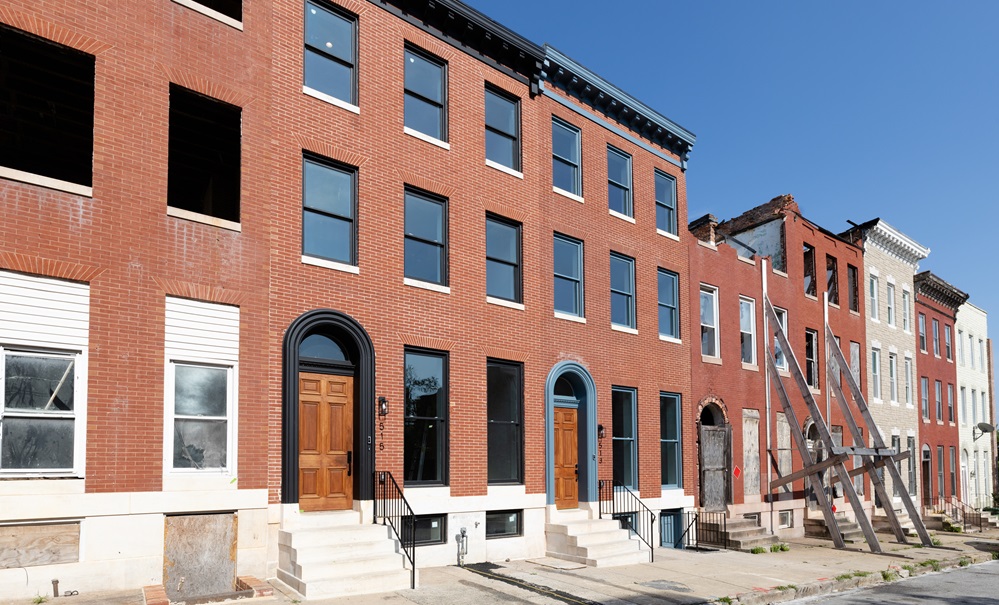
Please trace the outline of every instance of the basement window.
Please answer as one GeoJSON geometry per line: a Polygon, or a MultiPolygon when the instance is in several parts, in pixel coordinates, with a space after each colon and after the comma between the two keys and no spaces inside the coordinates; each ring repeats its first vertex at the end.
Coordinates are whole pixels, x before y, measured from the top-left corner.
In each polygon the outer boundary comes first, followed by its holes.
{"type": "Polygon", "coordinates": [[[513,537],[517,537],[522,535],[522,511],[518,510],[511,511],[495,511],[486,513],[486,539],[491,539],[513,537]]]}
{"type": "Polygon", "coordinates": [[[8,27],[0,26],[0,154],[0,176],[87,195],[91,195],[94,133],[94,93],[95,57],[8,27]]]}
{"type": "Polygon", "coordinates": [[[779,511],[778,524],[778,528],[789,528],[793,527],[793,515],[792,511],[786,510],[788,511],[779,511]]]}
{"type": "Polygon", "coordinates": [[[172,84],[170,88],[168,181],[168,207],[237,224],[240,219],[241,108],[229,104],[172,84]]]}
{"type": "Polygon", "coordinates": [[[435,514],[433,515],[424,515],[402,518],[404,542],[408,537],[410,531],[414,532],[414,542],[416,546],[434,545],[447,543],[446,515],[442,514],[435,514]]]}

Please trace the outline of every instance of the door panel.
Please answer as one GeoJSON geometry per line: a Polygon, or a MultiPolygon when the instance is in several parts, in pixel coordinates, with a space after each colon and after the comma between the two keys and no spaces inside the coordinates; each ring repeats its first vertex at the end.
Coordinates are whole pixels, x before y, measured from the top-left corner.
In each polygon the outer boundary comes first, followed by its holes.
{"type": "Polygon", "coordinates": [[[353,377],[301,373],[299,391],[299,504],[302,511],[351,509],[353,480],[350,460],[352,447],[353,377]]]}
{"type": "Polygon", "coordinates": [[[726,426],[701,426],[700,433],[701,479],[701,506],[708,511],[724,511],[727,503],[729,490],[728,485],[729,433],[726,426]]]}
{"type": "Polygon", "coordinates": [[[554,475],[555,481],[555,501],[557,509],[567,509],[578,508],[578,441],[577,408],[561,408],[555,407],[554,411],[555,469],[554,475]]]}

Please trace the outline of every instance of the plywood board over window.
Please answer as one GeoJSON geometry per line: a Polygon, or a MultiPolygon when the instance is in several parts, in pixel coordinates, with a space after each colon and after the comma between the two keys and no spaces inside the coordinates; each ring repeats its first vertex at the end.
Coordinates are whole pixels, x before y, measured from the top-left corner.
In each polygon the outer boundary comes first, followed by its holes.
{"type": "Polygon", "coordinates": [[[79,562],[80,525],[78,521],[68,523],[12,525],[0,526],[0,569],[79,562]]]}

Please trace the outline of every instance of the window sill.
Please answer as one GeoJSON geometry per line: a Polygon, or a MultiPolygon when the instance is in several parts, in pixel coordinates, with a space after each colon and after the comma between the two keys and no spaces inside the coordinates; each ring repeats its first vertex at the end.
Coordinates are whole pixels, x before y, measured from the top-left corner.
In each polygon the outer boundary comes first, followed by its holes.
{"type": "Polygon", "coordinates": [[[404,278],[404,285],[437,292],[444,294],[450,295],[451,291],[450,287],[423,281],[406,277],[408,278],[404,278]]]}
{"type": "Polygon", "coordinates": [[[556,318],[578,323],[585,324],[587,323],[585,317],[582,317],[561,312],[555,311],[553,316],[556,318]]]}
{"type": "Polygon", "coordinates": [[[40,475],[36,473],[29,475],[22,475],[5,472],[0,475],[5,496],[61,496],[85,493],[85,479],[75,474],[71,475],[40,475]]]}
{"type": "Polygon", "coordinates": [[[779,376],[784,377],[790,377],[790,374],[789,369],[785,368],[778,368],[777,372],[779,376]]]}
{"type": "Polygon", "coordinates": [[[818,302],[818,300],[817,296],[808,294],[809,293],[804,293],[805,298],[813,301],[818,302]]]}
{"type": "Polygon", "coordinates": [[[759,367],[757,364],[753,364],[744,362],[742,362],[741,367],[745,370],[758,372],[759,371],[759,367]]]}
{"type": "Polygon", "coordinates": [[[637,335],[638,331],[637,329],[612,323],[610,328],[614,331],[631,334],[637,335]]]}
{"type": "Polygon", "coordinates": [[[829,304],[832,307],[836,309],[840,309],[840,307],[838,303],[834,303],[830,301],[829,304]]]}
{"type": "Polygon", "coordinates": [[[819,389],[809,386],[809,392],[814,395],[821,395],[821,389],[819,389]]]}
{"type": "Polygon", "coordinates": [[[187,472],[183,472],[172,469],[164,469],[162,487],[164,492],[171,491],[221,491],[238,489],[238,481],[234,481],[235,477],[229,470],[210,470],[202,471],[194,470],[187,472]]]}
{"type": "Polygon", "coordinates": [[[243,23],[192,0],[173,0],[173,2],[186,7],[218,21],[240,31],[243,31],[243,23]]]}
{"type": "Polygon", "coordinates": [[[360,114],[360,108],[357,106],[311,88],[307,86],[303,86],[303,93],[309,96],[317,99],[340,108],[355,114],[360,114]]]}
{"type": "Polygon", "coordinates": [[[775,275],[777,275],[785,278],[789,277],[787,273],[776,269],[775,267],[772,271],[775,275]]]}
{"type": "Polygon", "coordinates": [[[877,318],[873,318],[873,317],[869,320],[873,323],[879,324],[881,323],[879,319],[877,318]]]}
{"type": "Polygon", "coordinates": [[[675,241],[680,241],[680,237],[676,234],[666,231],[657,228],[657,234],[659,235],[675,241]]]}
{"type": "Polygon", "coordinates": [[[890,405],[895,407],[899,407],[900,406],[900,402],[896,401],[890,401],[890,405]]]}
{"type": "Polygon", "coordinates": [[[446,150],[450,150],[450,144],[446,142],[408,127],[404,127],[404,133],[408,135],[446,150]]]}
{"type": "Polygon", "coordinates": [[[36,174],[0,166],[0,178],[4,178],[77,195],[88,197],[93,197],[93,188],[36,174]]]}
{"type": "Polygon", "coordinates": [[[897,326],[893,324],[889,323],[886,323],[887,327],[893,330],[897,330],[897,326]]]}
{"type": "Polygon", "coordinates": [[[241,224],[239,223],[203,214],[168,206],[166,215],[181,219],[213,226],[224,229],[237,232],[241,232],[241,224]]]}
{"type": "Polygon", "coordinates": [[[754,266],[756,265],[755,259],[752,257],[744,257],[740,255],[737,255],[737,260],[738,260],[747,264],[754,266]]]}
{"type": "Polygon", "coordinates": [[[953,364],[954,363],[952,359],[947,359],[947,363],[953,364]]]}
{"type": "Polygon", "coordinates": [[[872,397],[871,402],[871,403],[882,404],[885,402],[880,398],[878,397],[872,397]]]}
{"type": "Polygon", "coordinates": [[[714,365],[722,365],[722,361],[720,357],[703,355],[702,353],[702,363],[706,363],[714,365]]]}
{"type": "Polygon", "coordinates": [[[850,308],[849,313],[852,315],[857,316],[859,317],[860,315],[859,311],[851,309],[850,308]]]}
{"type": "Polygon", "coordinates": [[[677,344],[682,344],[682,340],[671,336],[660,334],[659,339],[660,341],[672,343],[677,344]]]}
{"type": "Polygon", "coordinates": [[[611,217],[612,216],[633,224],[635,224],[635,220],[634,218],[621,213],[611,209],[607,209],[611,217]]]}
{"type": "Polygon", "coordinates": [[[579,203],[584,203],[584,198],[572,193],[557,187],[553,186],[552,190],[554,193],[575,201],[579,203]]]}
{"type": "Polygon", "coordinates": [[[354,274],[359,274],[359,267],[321,258],[306,255],[302,255],[301,262],[304,264],[327,268],[332,270],[354,274]]]}
{"type": "Polygon", "coordinates": [[[512,309],[519,310],[523,311],[525,308],[524,304],[495,297],[487,296],[485,301],[489,304],[495,305],[512,309]]]}
{"type": "Polygon", "coordinates": [[[498,163],[492,160],[486,159],[485,164],[486,166],[515,177],[522,180],[524,179],[523,173],[498,163]]]}

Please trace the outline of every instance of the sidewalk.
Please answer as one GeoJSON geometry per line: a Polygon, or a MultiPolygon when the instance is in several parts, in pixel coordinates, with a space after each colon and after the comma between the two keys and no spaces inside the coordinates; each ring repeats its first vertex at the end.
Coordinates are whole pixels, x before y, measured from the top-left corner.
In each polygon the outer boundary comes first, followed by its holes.
{"type": "MultiPolygon", "coordinates": [[[[754,554],[731,551],[656,550],[654,563],[607,568],[590,568],[552,559],[420,569],[420,588],[383,594],[306,601],[316,605],[429,605],[448,604],[487,605],[513,603],[541,605],[644,605],[677,603],[682,605],[710,602],[726,596],[743,605],[778,602],[883,582],[882,572],[893,579],[959,565],[962,560],[970,564],[992,561],[992,551],[999,552],[999,530],[980,534],[935,533],[942,546],[929,548],[888,542],[889,535],[879,534],[885,554],[871,554],[859,543],[854,550],[835,550],[829,541],[806,538],[791,540],[789,552],[754,554]]],[[[56,605],[143,605],[141,591],[51,598],[47,601],[56,605]]],[[[275,596],[240,600],[241,605],[284,605],[298,601],[275,590],[275,596]]],[[[29,605],[32,599],[5,601],[0,597],[0,604],[29,605]]]]}

